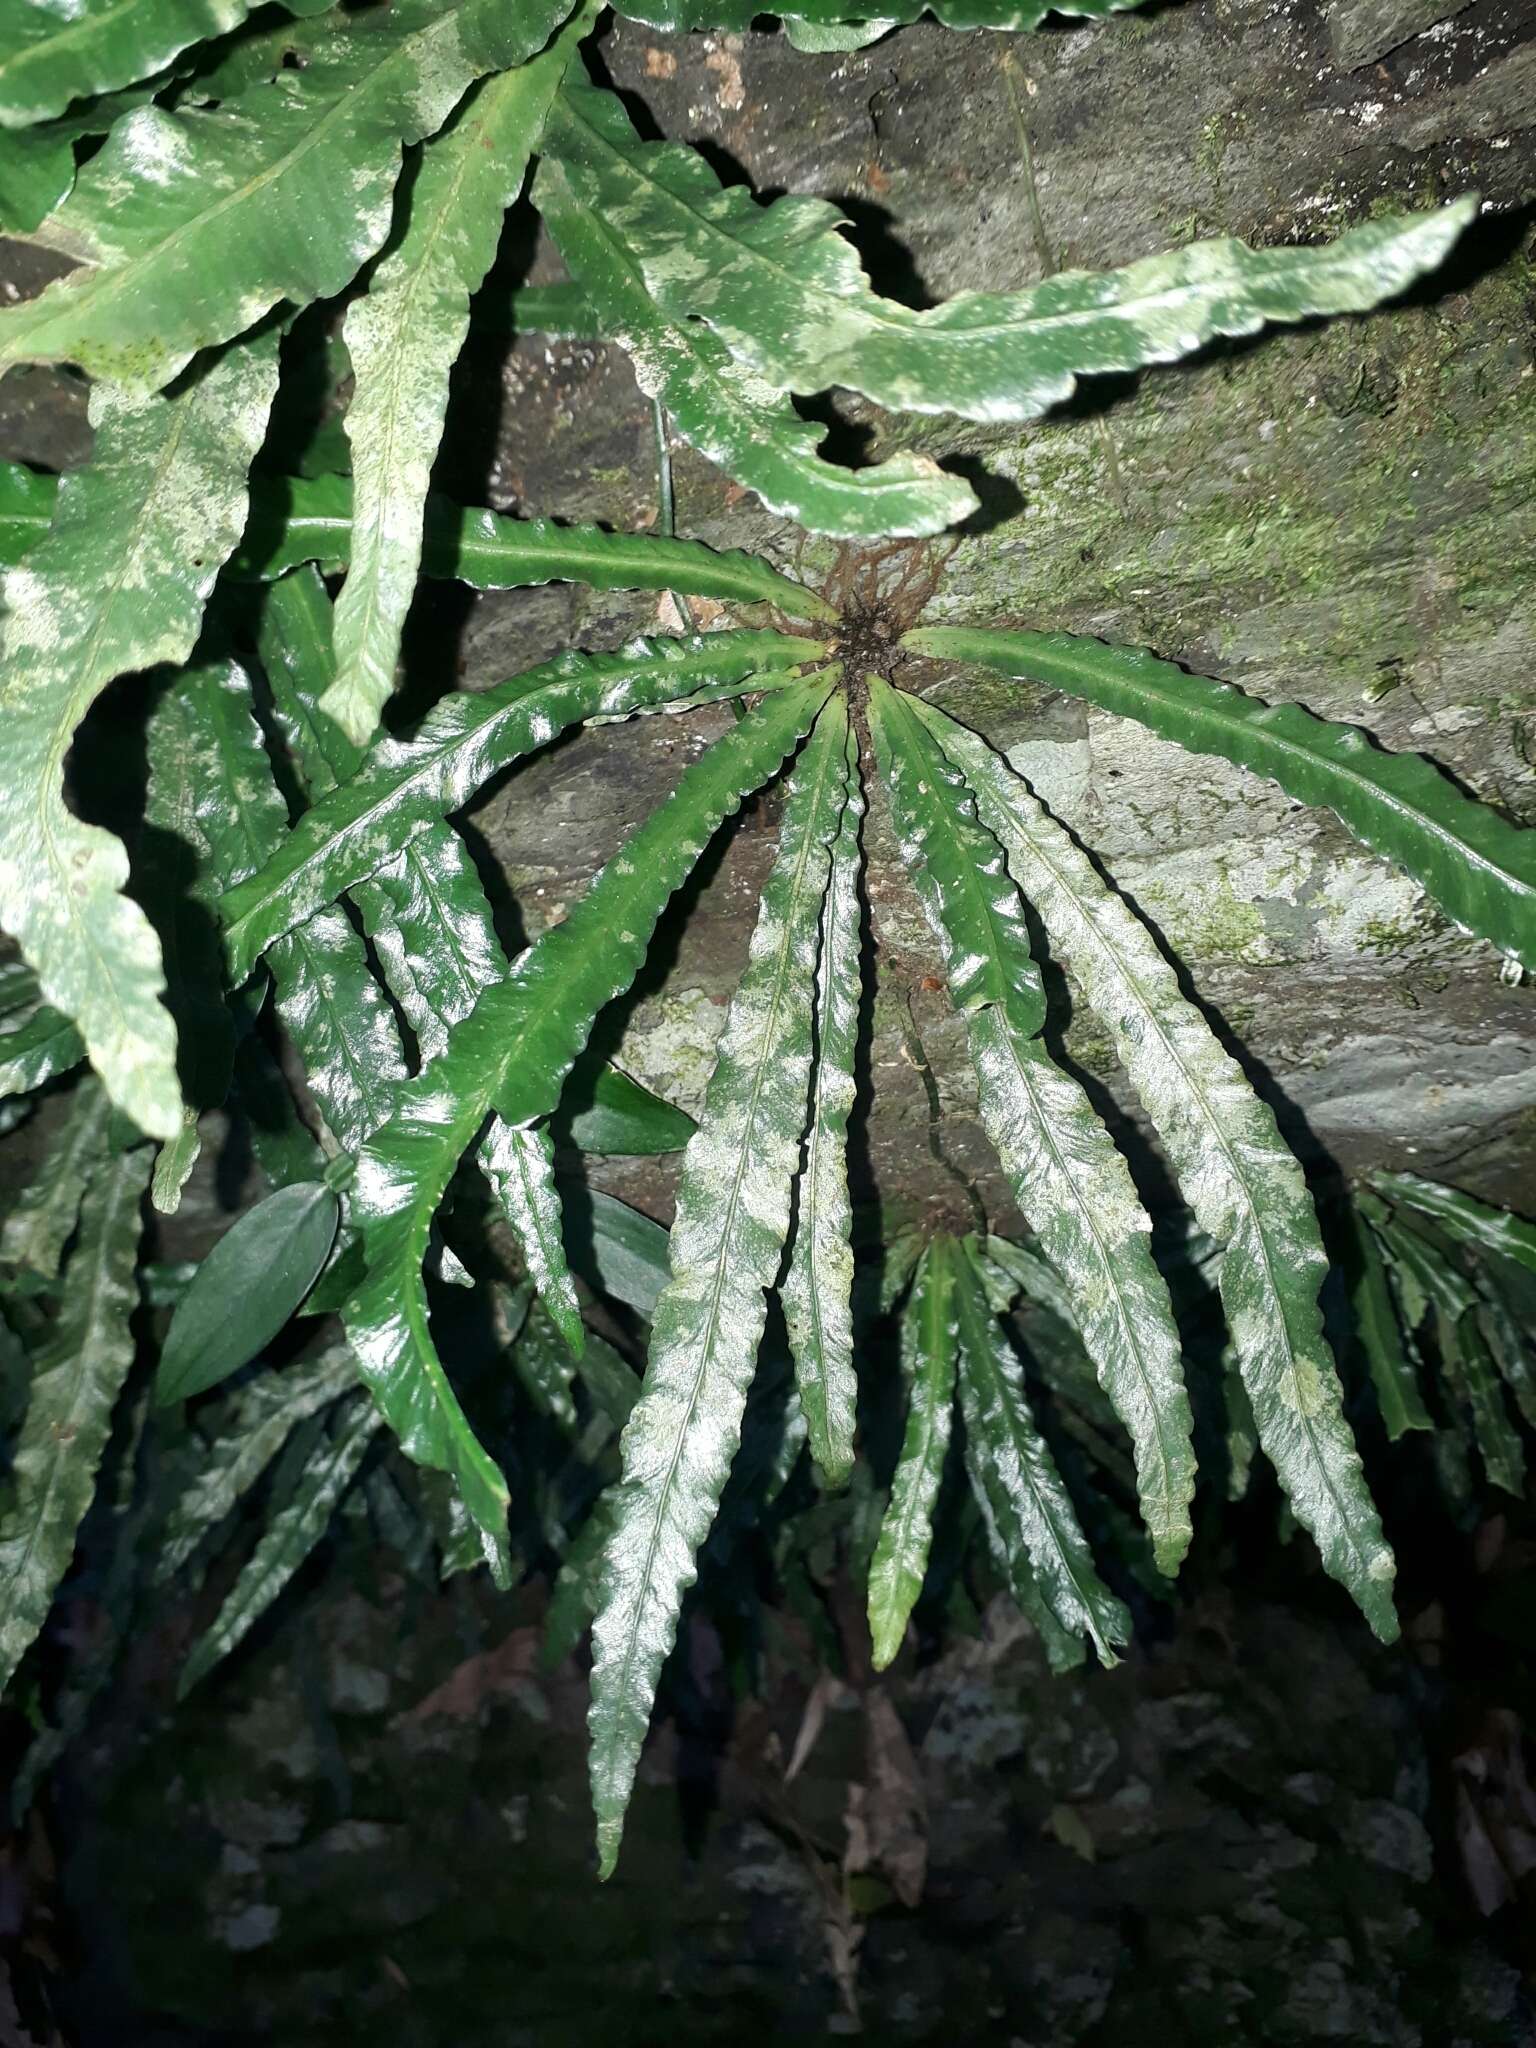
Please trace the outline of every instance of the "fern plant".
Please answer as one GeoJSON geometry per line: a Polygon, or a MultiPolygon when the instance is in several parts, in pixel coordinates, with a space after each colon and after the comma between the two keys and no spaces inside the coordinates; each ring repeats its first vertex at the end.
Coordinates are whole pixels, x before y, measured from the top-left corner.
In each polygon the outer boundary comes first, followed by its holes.
{"type": "MultiPolygon", "coordinates": [[[[471,1285],[476,1255],[447,1197],[472,1154],[527,1281],[496,1309],[533,1407],[562,1430],[595,1424],[583,1469],[622,1423],[622,1473],[571,1544],[563,1584],[576,1610],[593,1586],[592,1769],[602,1868],[612,1867],[657,1683],[741,1443],[774,1289],[782,1296],[793,1404],[756,1476],[782,1489],[801,1441],[831,1487],[854,1473],[858,1392],[846,1151],[860,1003],[862,814],[873,791],[888,808],[967,1030],[985,1126],[1039,1249],[1036,1263],[1132,1448],[1134,1484],[1158,1569],[1174,1572],[1190,1540],[1195,1463],[1177,1323],[1130,1170],[1075,1079],[1051,1058],[1032,915],[1100,1015],[1214,1254],[1237,1385],[1295,1516],[1381,1636],[1393,1634],[1392,1559],[1360,1470],[1317,1304],[1327,1262],[1303,1174],[1144,921],[987,741],[924,700],[948,666],[970,663],[1080,696],[1321,805],[1522,967],[1536,965],[1534,841],[1416,758],[1150,656],[1063,635],[922,625],[943,555],[850,552],[820,590],[749,554],[463,509],[429,494],[451,373],[507,207],[527,183],[571,281],[519,299],[517,319],[620,342],[662,421],[787,518],[844,542],[923,541],[975,509],[969,485],[912,454],[854,471],[825,460],[791,398],[841,385],[895,410],[1034,419],[1090,375],[1178,359],[1215,337],[1375,306],[1436,269],[1478,204],[1364,224],[1327,247],[1250,249],[1228,240],[915,312],[875,293],[831,206],[722,187],[697,151],[640,140],[617,97],[585,81],[580,52],[598,17],[557,0],[410,0],[375,8],[88,0],[68,17],[30,0],[0,26],[0,221],[73,261],[67,276],[0,314],[0,363],[74,363],[90,377],[94,460],[59,482],[14,466],[0,475],[5,617],[0,917],[25,962],[7,970],[0,1087],[72,1093],[64,1135],[7,1223],[14,1465],[0,1541],[0,1676],[13,1673],[65,1572],[133,1359],[142,1195],[172,1212],[220,1105],[246,1117],[274,1192],[215,1247],[171,1317],[154,1385],[183,1477],[164,1551],[177,1565],[281,1448],[270,1523],[188,1677],[238,1640],[370,1465],[382,1427],[427,1476],[414,1501],[455,1567],[475,1548],[503,1582],[513,1573],[507,1452],[471,1427],[425,1277],[471,1285]],[[584,1322],[568,1261],[551,1129],[601,1010],[632,985],[667,903],[733,813],[770,784],[780,791],[778,851],[698,1127],[687,1137],[664,1284],[638,1289],[651,1331],[643,1382],[584,1322]],[[489,778],[572,727],[726,700],[742,711],[559,922],[509,962],[453,815],[489,778]],[[414,729],[380,732],[419,575],[507,589],[561,579],[717,600],[720,628],[556,659],[479,694],[448,689],[414,729]],[[148,774],[133,848],[66,802],[65,755],[108,684],[152,669],[139,709],[148,774]],[[301,309],[345,294],[350,479],[272,426],[286,386],[315,372],[301,309]],[[346,1348],[259,1370],[219,1407],[229,1425],[177,1441],[175,1417],[270,1349],[296,1311],[339,1314],[346,1348]]],[[[906,1434],[869,1565],[870,1622],[880,1663],[894,1657],[924,1578],[955,1406],[980,1519],[1006,1581],[1061,1660],[1126,1641],[1128,1613],[1104,1583],[1000,1322],[1024,1253],[940,1236],[920,1253],[905,1321],[906,1434]]],[[[613,1070],[584,1080],[587,1144],[672,1145],[677,1116],[613,1070]]],[[[920,10],[849,21],[838,0],[810,0],[785,27],[804,47],[847,47],[920,10]]],[[[745,0],[634,0],[625,11],[660,28],[746,27],[745,0]]],[[[930,0],[950,27],[1033,28],[1035,0],[930,0]]],[[[605,1285],[654,1256],[613,1208],[598,1217],[605,1285]]]]}

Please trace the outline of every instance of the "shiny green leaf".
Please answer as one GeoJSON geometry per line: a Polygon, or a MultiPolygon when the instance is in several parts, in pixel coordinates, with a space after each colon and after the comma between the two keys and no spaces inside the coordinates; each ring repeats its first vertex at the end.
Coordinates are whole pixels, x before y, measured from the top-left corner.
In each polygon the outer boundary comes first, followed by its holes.
{"type": "Polygon", "coordinates": [[[0,128],[24,128],[62,113],[72,102],[148,79],[188,46],[236,28],[248,14],[251,0],[69,0],[69,4],[47,4],[47,0],[14,0],[0,19],[0,128]]]}
{"type": "Polygon", "coordinates": [[[853,1465],[857,1391],[853,1353],[851,1213],[846,1156],[848,1118],[855,1099],[854,1056],[858,1030],[861,931],[859,827],[864,808],[859,779],[857,735],[849,729],[845,770],[846,799],[831,853],[830,879],[823,907],[814,996],[813,1034],[816,1053],[804,1157],[796,1183],[795,1217],[788,1268],[781,1291],[798,1392],[813,1457],[830,1485],[844,1484],[853,1465]]]}
{"type": "MultiPolygon", "coordinates": [[[[350,891],[377,953],[390,990],[415,1035],[423,1062],[444,1048],[451,1027],[471,1010],[483,988],[506,973],[506,960],[496,936],[494,918],[471,857],[452,827],[440,820],[420,832],[396,859],[350,891]]],[[[274,715],[307,796],[327,795],[356,772],[363,754],[320,707],[333,672],[331,604],[318,572],[308,566],[282,578],[265,596],[257,638],[272,695],[274,715]]]]}
{"type": "Polygon", "coordinates": [[[1195,675],[1142,651],[1122,649],[1079,636],[936,628],[908,633],[903,644],[929,657],[974,663],[1071,693],[1116,714],[1131,717],[1195,752],[1220,755],[1272,779],[1302,802],[1327,806],[1367,847],[1400,865],[1462,927],[1486,938],[1528,967],[1536,967],[1536,831],[1512,826],[1499,813],[1465,796],[1423,756],[1382,751],[1361,728],[1330,723],[1293,704],[1267,705],[1230,685],[1195,675]]]}
{"type": "MultiPolygon", "coordinates": [[[[426,577],[461,581],[486,591],[568,581],[605,589],[664,589],[741,604],[774,603],[789,617],[830,620],[836,615],[826,601],[742,549],[718,551],[696,541],[613,533],[597,526],[517,518],[428,496],[425,509],[420,570],[426,577]]],[[[227,573],[239,580],[270,580],[310,562],[332,573],[348,567],[352,549],[352,484],[348,477],[325,474],[306,478],[259,475],[252,482],[250,516],[227,573]]],[[[47,532],[59,480],[21,465],[0,463],[0,566],[15,563],[47,532]]]]}
{"type": "Polygon", "coordinates": [[[570,1434],[575,1432],[578,1420],[573,1393],[575,1371],[572,1346],[538,1302],[534,1302],[512,1346],[512,1365],[537,1408],[570,1434]]]}
{"type": "Polygon", "coordinates": [[[182,1699],[210,1670],[236,1647],[299,1570],[324,1535],[334,1511],[356,1475],[381,1425],[381,1416],[361,1397],[352,1402],[329,1433],[318,1416],[303,1424],[288,1446],[281,1500],[213,1624],[195,1644],[181,1671],[177,1696],[182,1699]]]}
{"type": "Polygon", "coordinates": [[[519,192],[555,89],[592,17],[585,9],[538,58],[478,85],[451,128],[424,146],[417,171],[400,203],[404,230],[347,312],[343,332],[356,382],[344,422],[353,453],[354,503],[349,571],[335,613],[336,673],[323,708],[356,744],[366,742],[393,687],[403,625],[416,585],[428,480],[442,433],[451,372],[469,327],[469,302],[496,254],[504,213],[519,192]]]}
{"type": "Polygon", "coordinates": [[[20,1658],[40,1630],[74,1552],[77,1531],[94,1495],[97,1467],[108,1439],[114,1409],[136,1350],[129,1321],[139,1299],[133,1278],[140,1237],[140,1206],[150,1173],[151,1152],[140,1147],[99,1164],[85,1192],[79,1241],[70,1262],[60,1312],[35,1363],[28,1408],[12,1458],[14,1497],[0,1522],[0,1690],[10,1682],[20,1658]]]}
{"type": "Polygon", "coordinates": [[[85,1056],[84,1044],[73,1024],[51,1005],[42,1004],[15,1027],[0,1031],[0,1100],[29,1092],[77,1065],[85,1056]]]}
{"type": "Polygon", "coordinates": [[[560,1200],[555,1188],[553,1145],[545,1128],[511,1128],[501,1118],[494,1118],[478,1154],[500,1212],[516,1237],[526,1269],[548,1317],[573,1355],[580,1356],[585,1341],[581,1316],[562,1241],[560,1200]]]}
{"type": "Polygon", "coordinates": [[[1115,1664],[1114,1648],[1130,1639],[1130,1615],[1101,1582],[1069,1497],[1029,1407],[1020,1364],[988,1305],[977,1269],[967,1254],[954,1252],[954,1298],[958,1340],[958,1382],[969,1466],[1001,1555],[1008,1559],[1010,1584],[1027,1613],[1035,1587],[1060,1626],[1073,1635],[1089,1634],[1103,1663],[1115,1664]]]}
{"type": "Polygon", "coordinates": [[[609,862],[571,913],[519,957],[507,979],[488,989],[426,1073],[399,1091],[394,1114],[361,1152],[349,1207],[362,1232],[367,1275],[348,1309],[347,1326],[369,1384],[408,1456],[430,1467],[452,1471],[493,1563],[503,1554],[507,1494],[501,1474],[474,1438],[441,1365],[430,1335],[422,1268],[434,1215],[457,1164],[494,1105],[516,1126],[548,1115],[600,1008],[627,986],[641,964],[656,920],[725,816],[772,773],[815,716],[830,681],[776,692],[688,769],[670,798],[609,862]]]}
{"type": "Polygon", "coordinates": [[[741,689],[774,687],[788,680],[794,665],[820,652],[818,645],[770,632],[739,632],[668,642],[640,642],[618,655],[566,654],[487,692],[454,694],[440,703],[408,740],[380,739],[352,779],[309,811],[260,873],[227,894],[222,905],[232,977],[241,981],[265,949],[300,920],[389,863],[417,834],[431,829],[501,768],[546,743],[568,724],[594,716],[613,716],[674,701],[704,686],[739,683],[741,689]]]}
{"type": "Polygon", "coordinates": [[[477,76],[518,63],[541,47],[563,16],[563,0],[405,0],[361,15],[338,13],[306,41],[305,61],[212,108],[142,106],[121,119],[49,225],[50,241],[80,265],[29,302],[0,311],[0,363],[69,360],[96,376],[141,388],[167,384],[199,349],[241,333],[281,300],[300,305],[339,293],[388,235],[403,146],[435,132],[477,76]]]}
{"type": "Polygon", "coordinates": [[[868,1610],[875,1669],[886,1669],[899,1653],[910,1614],[922,1590],[932,1542],[934,1512],[950,1440],[955,1393],[958,1328],[955,1289],[956,1250],[952,1239],[941,1237],[932,1241],[920,1260],[901,1326],[903,1376],[908,1392],[908,1411],[902,1446],[869,1575],[868,1610]]]}
{"type": "Polygon", "coordinates": [[[974,511],[978,502],[970,486],[926,457],[902,452],[872,467],[847,470],[816,454],[826,428],[803,420],[784,391],[737,363],[721,339],[696,322],[668,316],[651,295],[635,254],[612,216],[578,194],[564,164],[546,157],[535,180],[534,199],[604,334],[630,354],[642,392],[662,404],[677,432],[734,479],[754,490],[765,506],[814,531],[848,539],[935,534],[974,511]]]}
{"type": "Polygon", "coordinates": [[[1354,1594],[1378,1634],[1390,1639],[1397,1627],[1391,1601],[1393,1566],[1342,1409],[1342,1396],[1322,1328],[1317,1295],[1328,1268],[1306,1183],[1270,1112],[1220,1045],[1199,1009],[1183,997],[1176,973],[1144,922],[1108,887],[1088,856],[984,743],[952,722],[933,721],[948,754],[964,769],[989,824],[1006,846],[1010,867],[1110,1034],[1201,1228],[1224,1250],[1217,1279],[1260,1437],[1297,1517],[1316,1539],[1327,1569],[1354,1594]]]}
{"type": "Polygon", "coordinates": [[[1037,1035],[1044,1007],[1020,899],[997,836],[977,819],[982,778],[968,762],[972,794],[941,748],[951,722],[884,687],[871,700],[872,725],[890,786],[895,827],[935,930],[944,945],[952,992],[973,987],[984,993],[965,1010],[982,1122],[1029,1225],[1070,1290],[1085,1345],[1135,1449],[1140,1503],[1160,1569],[1172,1574],[1188,1546],[1195,1463],[1177,1332],[1167,1289],[1151,1257],[1151,1226],[1123,1159],[1078,1082],[1055,1063],[1037,1035]],[[985,920],[945,878],[957,876],[988,897],[985,920]],[[986,999],[994,988],[1007,991],[1006,1000],[986,999]]]}
{"type": "Polygon", "coordinates": [[[616,96],[567,81],[546,130],[546,150],[559,162],[574,195],[622,240],[656,302],[673,322],[703,319],[741,364],[775,389],[811,392],[841,385],[896,410],[958,413],[979,420],[1033,418],[1071,396],[1080,375],[1124,372],[1186,356],[1216,336],[1252,335],[1266,324],[1373,308],[1437,267],[1479,207],[1473,196],[1430,214],[1366,222],[1327,247],[1250,248],[1231,240],[1196,243],[1110,273],[1062,272],[1014,293],[967,292],[922,312],[875,295],[834,205],[794,195],[762,207],[744,186],[723,187],[700,152],[673,144],[641,142],[616,96]]]}
{"type": "Polygon", "coordinates": [[[846,800],[846,715],[841,697],[828,703],[790,779],[776,860],[763,894],[746,967],[730,1010],[699,1126],[685,1153],[671,1240],[671,1277],[657,1304],[644,1387],[623,1434],[623,1478],[605,1558],[602,1594],[593,1632],[590,1765],[601,1875],[611,1873],[662,1664],[675,1638],[682,1596],[697,1574],[696,1556],[715,1518],[741,1435],[742,1418],[790,1221],[791,1185],[805,1123],[812,1052],[812,984],[832,843],[846,800]]]}
{"type": "MultiPolygon", "coordinates": [[[[387,1113],[390,1088],[406,1072],[394,1018],[372,973],[364,945],[342,910],[320,909],[268,950],[278,1013],[303,1062],[309,1088],[336,1143],[353,1147],[387,1113]]],[[[229,661],[200,670],[185,690],[185,711],[202,729],[199,801],[181,820],[182,835],[197,841],[200,866],[216,886],[248,876],[284,841],[287,815],[253,711],[249,681],[237,663],[229,661]]]]}
{"type": "Polygon", "coordinates": [[[1382,1173],[1374,1176],[1374,1184],[1392,1200],[1430,1217],[1462,1242],[1509,1259],[1536,1272],[1536,1225],[1510,1212],[1480,1201],[1462,1191],[1430,1181],[1411,1173],[1382,1173]]]}
{"type": "Polygon", "coordinates": [[[598,1189],[567,1190],[567,1212],[577,1246],[572,1255],[579,1271],[596,1289],[609,1294],[649,1321],[670,1272],[667,1230],[648,1216],[598,1189]]]}
{"type": "Polygon", "coordinates": [[[685,1112],[648,1089],[611,1064],[597,1064],[584,1073],[580,1062],[563,1096],[559,1114],[561,1137],[583,1153],[602,1156],[653,1156],[683,1149],[695,1128],[694,1120],[685,1112]]]}
{"type": "Polygon", "coordinates": [[[29,549],[45,537],[53,520],[60,479],[17,462],[0,463],[0,564],[9,567],[20,561],[29,549]]]}
{"type": "Polygon", "coordinates": [[[95,461],[65,481],[51,534],[0,585],[6,611],[0,705],[7,768],[0,794],[0,919],[38,973],[44,998],[76,1024],[113,1100],[149,1135],[171,1140],[183,1118],[172,1020],[164,1005],[160,943],[141,909],[121,892],[129,874],[126,852],[115,835],[79,820],[65,802],[63,763],[75,730],[107,684],[120,674],[186,658],[196,638],[206,598],[245,518],[246,471],[263,435],[277,379],[274,335],[226,352],[171,398],[126,396],[105,386],[92,391],[91,416],[97,437],[95,461]]]}
{"type": "Polygon", "coordinates": [[[340,1216],[336,1196],[323,1182],[293,1184],[278,1190],[239,1217],[211,1250],[171,1319],[156,1374],[156,1400],[163,1405],[190,1398],[221,1381],[256,1357],[301,1306],[330,1253],[340,1216]]]}

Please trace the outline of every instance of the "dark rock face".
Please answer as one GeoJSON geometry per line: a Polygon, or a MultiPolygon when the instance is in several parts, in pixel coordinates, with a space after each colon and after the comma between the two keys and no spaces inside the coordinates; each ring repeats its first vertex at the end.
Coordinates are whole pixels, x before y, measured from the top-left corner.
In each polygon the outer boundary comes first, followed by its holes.
{"type": "Polygon", "coordinates": [[[718,1642],[699,1627],[687,1647],[691,1676],[713,1715],[659,1730],[647,1755],[617,1878],[600,1888],[591,1874],[580,1673],[540,1669],[536,1631],[484,1596],[423,1596],[356,1564],[173,1720],[124,1711],[74,1766],[63,1898],[78,1950],[63,2016],[80,2048],[135,2042],[336,2048],[388,2039],[410,2048],[586,2048],[587,2043],[784,2041],[859,2030],[896,2043],[967,2041],[1053,2048],[1117,2041],[1513,2046],[1528,2023],[1518,1979],[1466,1905],[1455,1857],[1428,1830],[1445,1785],[1422,1731],[1436,1681],[1413,1657],[1372,1652],[1362,1630],[1260,1602],[1195,1606],[1176,1641],[1109,1672],[1053,1680],[1026,1623],[998,1607],[986,1634],[869,1694],[768,1669],[759,1704],[723,1703],[718,1642]]]}

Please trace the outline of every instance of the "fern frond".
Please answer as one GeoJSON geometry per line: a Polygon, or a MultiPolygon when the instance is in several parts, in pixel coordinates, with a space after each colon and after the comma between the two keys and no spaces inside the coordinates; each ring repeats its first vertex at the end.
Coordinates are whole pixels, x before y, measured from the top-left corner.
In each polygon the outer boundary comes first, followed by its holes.
{"type": "Polygon", "coordinates": [[[1298,1520],[1316,1537],[1326,1568],[1350,1590],[1380,1635],[1397,1631],[1391,1600],[1393,1565],[1346,1420],[1317,1305],[1327,1263],[1307,1185],[1268,1111],[1199,1011],[1183,997],[1176,975],[1150,931],[1103,879],[1083,851],[984,742],[952,721],[925,710],[924,721],[965,774],[988,823],[1005,846],[1012,876],[1027,895],[1107,1028],[1200,1225],[1224,1251],[1217,1279],[1260,1436],[1298,1520]]]}
{"type": "Polygon", "coordinates": [[[726,815],[772,774],[814,718],[831,685],[830,677],[776,691],[687,770],[673,794],[599,874],[571,914],[520,955],[507,979],[489,988],[427,1071],[399,1092],[392,1114],[361,1151],[349,1207],[362,1235],[367,1274],[347,1310],[347,1328],[375,1397],[408,1455],[420,1463],[452,1472],[494,1563],[504,1543],[506,1491],[501,1475],[474,1438],[449,1385],[431,1338],[421,1269],[432,1222],[456,1165],[494,1105],[516,1126],[534,1122],[552,1112],[569,1069],[602,1006],[623,990],[638,970],[658,917],[726,815]]]}
{"type": "Polygon", "coordinates": [[[551,114],[545,141],[579,199],[621,235],[652,297],[671,321],[704,320],[743,366],[778,390],[853,389],[894,410],[955,413],[977,420],[1031,419],[1071,396],[1079,377],[1178,360],[1214,337],[1253,334],[1265,325],[1372,308],[1438,266],[1479,207],[1475,195],[1425,215],[1368,222],[1326,247],[1249,248],[1231,239],[1199,243],[1109,273],[1063,272],[1016,293],[965,292],[930,310],[917,311],[875,294],[833,205],[792,195],[762,207],[742,186],[723,187],[699,152],[673,144],[641,142],[617,98],[568,80],[551,114]]]}
{"type": "Polygon", "coordinates": [[[1269,778],[1302,802],[1329,807],[1365,846],[1398,864],[1464,929],[1486,938],[1527,967],[1536,967],[1536,830],[1517,828],[1487,806],[1465,796],[1423,756],[1382,751],[1361,728],[1330,723],[1293,704],[1267,705],[1230,685],[1195,675],[1149,654],[1075,636],[938,628],[910,632],[903,643],[918,653],[979,665],[1066,691],[1114,713],[1131,717],[1195,752],[1222,756],[1269,778]]]}
{"type": "Polygon", "coordinates": [[[806,1118],[812,1047],[811,993],[833,838],[847,800],[847,720],[841,697],[828,702],[790,779],[776,863],[765,887],[746,969],[731,1007],[700,1124],[686,1151],[671,1238],[671,1277],[657,1304],[644,1388],[623,1435],[624,1473],[605,1556],[602,1596],[593,1629],[590,1768],[602,1876],[611,1873],[661,1668],[673,1643],[682,1596],[697,1575],[696,1556],[714,1520],[737,1447],[774,1279],[789,1228],[791,1183],[806,1118]]]}
{"type": "Polygon", "coordinates": [[[883,686],[871,698],[872,725],[886,768],[898,837],[950,966],[952,992],[966,1019],[983,1123],[1026,1219],[1071,1290],[1085,1344],[1135,1448],[1141,1506],[1162,1569],[1172,1572],[1190,1542],[1194,1460],[1178,1338],[1167,1290],[1150,1254],[1151,1226],[1121,1156],[1078,1083],[1056,1065],[1036,1035],[1045,1009],[1019,896],[997,837],[976,818],[976,798],[937,744],[928,719],[911,700],[883,686]],[[985,918],[965,914],[945,876],[971,878],[986,893],[985,918]],[[961,992],[972,987],[1028,990],[1028,1002],[974,1000],[968,1009],[961,992]]]}
{"type": "Polygon", "coordinates": [[[788,684],[797,664],[824,652],[819,645],[770,632],[736,632],[668,642],[641,642],[614,656],[564,655],[487,692],[455,694],[438,705],[408,740],[379,740],[352,779],[307,812],[257,875],[226,893],[221,906],[232,978],[238,984],[277,937],[389,863],[416,836],[437,826],[487,779],[576,721],[669,703],[705,686],[738,683],[742,691],[788,684]]]}

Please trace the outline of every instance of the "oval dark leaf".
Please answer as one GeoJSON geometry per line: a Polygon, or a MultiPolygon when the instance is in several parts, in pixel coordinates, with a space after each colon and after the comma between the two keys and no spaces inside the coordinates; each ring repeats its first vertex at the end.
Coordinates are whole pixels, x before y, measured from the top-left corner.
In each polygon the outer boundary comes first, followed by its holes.
{"type": "Polygon", "coordinates": [[[205,1259],[172,1318],[156,1375],[156,1401],[163,1406],[204,1391],[248,1363],[277,1333],[306,1299],[337,1236],[339,1206],[334,1192],[321,1182],[302,1182],[280,1189],[235,1222],[205,1259]]]}
{"type": "Polygon", "coordinates": [[[556,1126],[557,1138],[588,1154],[637,1156],[663,1154],[684,1148],[695,1127],[692,1117],[608,1063],[590,1066],[585,1061],[577,1067],[566,1090],[556,1126]]]}

